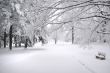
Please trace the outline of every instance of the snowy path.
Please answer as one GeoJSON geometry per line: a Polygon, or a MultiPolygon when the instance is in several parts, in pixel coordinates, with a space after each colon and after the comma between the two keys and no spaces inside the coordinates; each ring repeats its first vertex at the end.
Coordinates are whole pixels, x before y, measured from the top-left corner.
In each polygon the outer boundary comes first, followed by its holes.
{"type": "MultiPolygon", "coordinates": [[[[97,67],[100,65],[96,63],[100,63],[102,61],[100,61],[90,64],[90,63],[95,61],[90,59],[89,59],[85,61],[83,58],[82,60],[83,56],[81,57],[80,53],[78,56],[78,52],[77,50],[75,51],[71,50],[76,48],[78,47],[74,47],[70,49],[68,49],[72,46],[66,45],[67,46],[63,45],[65,46],[60,45],[54,46],[56,45],[50,45],[52,46],[46,45],[48,46],[44,46],[38,49],[39,48],[30,48],[27,50],[21,50],[23,49],[18,50],[14,50],[11,52],[8,51],[7,55],[6,53],[4,53],[0,54],[0,73],[107,73],[107,72],[109,73],[110,71],[109,69],[107,69],[108,68],[110,68],[110,64],[106,64],[102,62],[102,65],[107,68],[104,70],[101,71],[101,70],[103,67],[101,69],[99,68],[94,69],[95,65],[93,64],[96,64],[96,66],[97,67]],[[89,62],[86,61],[90,61],[91,62],[89,62]],[[84,62],[88,62],[87,63],[86,63],[84,62]],[[105,66],[103,65],[106,65],[107,66],[105,66]],[[80,57],[82,58],[79,58],[80,57]],[[97,70],[98,69],[100,70],[97,70]]],[[[84,57],[86,59],[87,59],[85,55],[84,57]]]]}

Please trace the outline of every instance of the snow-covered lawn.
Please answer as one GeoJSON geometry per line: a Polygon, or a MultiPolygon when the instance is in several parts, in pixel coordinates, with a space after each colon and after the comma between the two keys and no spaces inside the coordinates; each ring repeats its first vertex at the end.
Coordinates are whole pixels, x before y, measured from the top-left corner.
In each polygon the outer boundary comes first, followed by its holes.
{"type": "Polygon", "coordinates": [[[96,44],[82,45],[78,45],[76,44],[72,45],[69,43],[59,42],[57,45],[53,44],[47,44],[42,46],[40,43],[35,45],[33,46],[35,47],[30,47],[26,49],[22,48],[15,48],[11,51],[8,50],[8,48],[4,49],[0,49],[0,73],[110,73],[110,47],[106,44],[96,44]],[[96,59],[95,55],[99,52],[102,52],[106,54],[106,60],[102,60],[96,59]]]}

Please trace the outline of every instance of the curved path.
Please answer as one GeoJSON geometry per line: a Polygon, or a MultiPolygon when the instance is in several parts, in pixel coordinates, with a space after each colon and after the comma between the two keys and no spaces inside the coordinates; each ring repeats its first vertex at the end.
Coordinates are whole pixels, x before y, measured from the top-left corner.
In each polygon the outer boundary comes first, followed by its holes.
{"type": "Polygon", "coordinates": [[[49,46],[50,45],[48,45],[38,48],[28,48],[27,50],[21,49],[17,49],[12,51],[8,51],[3,54],[3,52],[0,56],[0,73],[96,73],[96,72],[89,68],[78,59],[75,56],[71,50],[68,50],[69,46],[70,45],[65,46],[61,45],[56,45],[58,46],[53,45],[49,46]]]}

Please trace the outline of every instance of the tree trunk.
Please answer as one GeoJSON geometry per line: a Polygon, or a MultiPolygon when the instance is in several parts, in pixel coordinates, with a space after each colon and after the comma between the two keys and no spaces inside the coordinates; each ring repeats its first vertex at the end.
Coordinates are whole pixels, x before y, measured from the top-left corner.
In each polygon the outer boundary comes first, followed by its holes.
{"type": "Polygon", "coordinates": [[[14,38],[15,46],[16,48],[17,46],[17,38],[16,34],[14,38]]]}
{"type": "Polygon", "coordinates": [[[0,49],[1,47],[1,40],[0,42],[0,49]]]}
{"type": "Polygon", "coordinates": [[[21,36],[19,36],[19,47],[21,47],[21,36]]]}
{"type": "Polygon", "coordinates": [[[10,26],[9,35],[9,49],[12,50],[12,32],[13,28],[12,30],[13,25],[10,26]]]}
{"type": "Polygon", "coordinates": [[[27,48],[28,43],[28,39],[26,38],[25,44],[25,48],[27,48]]]}
{"type": "Polygon", "coordinates": [[[19,43],[19,47],[21,47],[21,40],[19,43]]]}
{"type": "Polygon", "coordinates": [[[4,36],[4,48],[6,48],[6,31],[5,29],[4,36]]]}
{"type": "Polygon", "coordinates": [[[33,45],[34,45],[36,41],[35,38],[35,34],[33,37],[33,45]]]}
{"type": "Polygon", "coordinates": [[[57,42],[57,38],[55,38],[55,45],[57,42]]]}
{"type": "Polygon", "coordinates": [[[57,36],[57,32],[56,30],[55,37],[55,44],[57,44],[57,39],[58,41],[57,36]]]}
{"type": "Polygon", "coordinates": [[[72,27],[72,45],[74,42],[74,27],[72,27]]]}

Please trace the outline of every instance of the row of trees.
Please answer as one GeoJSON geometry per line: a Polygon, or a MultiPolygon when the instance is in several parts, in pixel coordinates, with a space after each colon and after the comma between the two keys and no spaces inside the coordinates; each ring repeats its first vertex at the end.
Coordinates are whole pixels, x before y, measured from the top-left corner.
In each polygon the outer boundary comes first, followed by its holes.
{"type": "Polygon", "coordinates": [[[21,43],[21,38],[20,37],[22,37],[24,33],[23,28],[22,26],[24,26],[20,23],[21,15],[19,11],[19,5],[20,1],[18,0],[0,0],[0,29],[1,27],[0,32],[0,47],[2,47],[4,45],[5,48],[7,44],[8,45],[9,45],[11,51],[12,47],[12,43],[15,43],[15,48],[17,45],[18,42],[20,47],[21,43]],[[19,38],[16,36],[20,36],[19,38]]]}
{"type": "MultiPolygon", "coordinates": [[[[1,0],[0,3],[0,35],[1,45],[5,44],[5,39],[9,39],[10,38],[5,38],[10,35],[10,27],[13,26],[12,28],[13,28],[12,34],[14,35],[25,36],[31,40],[32,45],[35,43],[33,39],[38,36],[43,36],[41,37],[45,38],[48,36],[50,36],[54,38],[56,43],[56,40],[63,35],[63,40],[67,41],[72,40],[74,40],[71,42],[82,42],[80,41],[87,42],[94,42],[98,41],[109,42],[109,38],[110,30],[109,28],[110,26],[109,22],[110,18],[110,1],[108,0],[67,0],[53,0],[55,1],[49,0],[1,0]],[[61,34],[62,33],[64,34],[61,34]],[[57,35],[58,34],[60,35],[57,35]]],[[[9,42],[8,40],[7,42],[9,42]]]]}
{"type": "Polygon", "coordinates": [[[55,7],[46,7],[49,9],[56,10],[56,12],[50,16],[54,17],[53,18],[51,23],[57,25],[58,25],[58,30],[61,26],[62,28],[65,32],[67,32],[66,40],[69,40],[71,37],[72,27],[74,27],[74,32],[75,42],[82,42],[83,40],[83,44],[85,42],[98,42],[96,41],[105,42],[109,42],[110,38],[109,39],[110,33],[110,26],[109,22],[110,18],[110,1],[108,0],[77,0],[79,1],[73,0],[61,0],[56,3],[60,3],[59,2],[61,3],[59,4],[55,7]]]}

